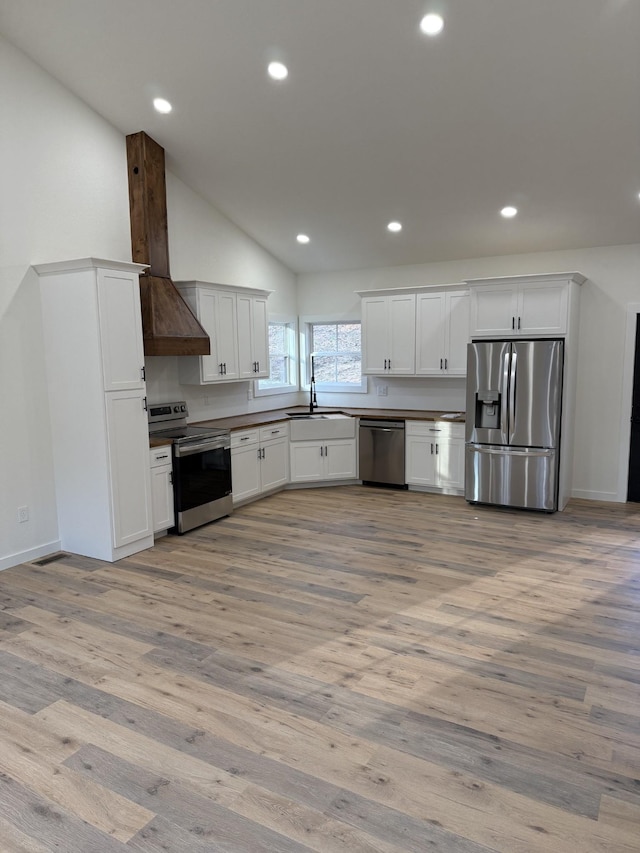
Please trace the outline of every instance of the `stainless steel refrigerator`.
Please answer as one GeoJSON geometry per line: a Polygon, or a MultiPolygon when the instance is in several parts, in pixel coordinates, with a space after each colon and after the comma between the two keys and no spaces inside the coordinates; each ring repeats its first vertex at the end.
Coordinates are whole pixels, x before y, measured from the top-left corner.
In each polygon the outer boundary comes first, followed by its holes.
{"type": "Polygon", "coordinates": [[[465,468],[465,497],[470,502],[540,510],[550,512],[558,509],[559,458],[564,344],[562,340],[511,340],[507,341],[477,341],[468,345],[465,468]]]}

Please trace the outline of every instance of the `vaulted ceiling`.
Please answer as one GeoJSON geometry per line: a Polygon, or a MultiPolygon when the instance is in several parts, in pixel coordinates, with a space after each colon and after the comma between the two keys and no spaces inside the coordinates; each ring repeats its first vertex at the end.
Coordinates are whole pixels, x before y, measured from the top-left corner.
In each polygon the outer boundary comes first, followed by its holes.
{"type": "Polygon", "coordinates": [[[638,0],[90,0],[0,0],[0,32],[125,134],[144,130],[166,149],[168,168],[294,271],[373,267],[640,241],[640,8],[638,0]],[[440,35],[428,38],[418,27],[427,12],[439,12],[445,23],[440,35]],[[272,59],[287,64],[288,79],[274,83],[265,71],[272,59]],[[151,100],[160,95],[174,105],[168,116],[155,113],[151,100]],[[504,219],[499,212],[506,204],[518,208],[517,217],[504,219]],[[400,220],[403,230],[393,235],[385,228],[390,220],[400,220]],[[307,246],[295,242],[299,232],[311,237],[307,246]]]}

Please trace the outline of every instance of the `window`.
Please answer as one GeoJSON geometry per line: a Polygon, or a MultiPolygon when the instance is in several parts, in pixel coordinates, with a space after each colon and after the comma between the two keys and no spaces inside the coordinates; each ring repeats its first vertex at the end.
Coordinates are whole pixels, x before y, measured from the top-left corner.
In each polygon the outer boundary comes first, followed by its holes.
{"type": "MultiPolygon", "coordinates": [[[[358,392],[366,389],[366,379],[363,380],[361,369],[361,322],[308,322],[308,351],[313,358],[314,374],[317,388],[326,391],[358,392]]],[[[310,380],[311,358],[309,358],[307,376],[310,380]]]]}
{"type": "Polygon", "coordinates": [[[296,326],[295,321],[288,319],[284,320],[275,318],[269,320],[268,329],[269,367],[269,378],[256,381],[256,395],[266,394],[285,393],[298,390],[296,358],[296,326]]]}

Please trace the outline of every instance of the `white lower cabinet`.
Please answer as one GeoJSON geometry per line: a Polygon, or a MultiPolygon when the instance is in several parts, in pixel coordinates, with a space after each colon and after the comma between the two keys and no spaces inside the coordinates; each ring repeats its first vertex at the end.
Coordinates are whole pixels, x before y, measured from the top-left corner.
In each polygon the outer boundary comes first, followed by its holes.
{"type": "Polygon", "coordinates": [[[460,494],[464,488],[464,425],[444,422],[406,421],[406,480],[408,485],[431,488],[460,494]]]}
{"type": "Polygon", "coordinates": [[[238,504],[265,493],[281,488],[289,482],[289,453],[288,424],[283,422],[255,429],[232,432],[231,439],[231,454],[233,503],[238,504]]]}
{"type": "Polygon", "coordinates": [[[150,449],[151,492],[153,527],[154,533],[165,531],[174,526],[175,522],[173,490],[171,445],[164,445],[150,449]]]}
{"type": "Polygon", "coordinates": [[[291,472],[290,479],[292,483],[328,480],[338,480],[355,479],[357,475],[356,450],[356,439],[331,439],[318,441],[298,441],[290,443],[290,462],[291,472]]]}

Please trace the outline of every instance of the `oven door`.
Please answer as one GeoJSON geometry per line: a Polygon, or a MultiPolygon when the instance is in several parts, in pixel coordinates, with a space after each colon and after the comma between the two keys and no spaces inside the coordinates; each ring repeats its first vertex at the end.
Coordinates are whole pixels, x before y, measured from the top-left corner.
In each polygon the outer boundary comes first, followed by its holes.
{"type": "Polygon", "coordinates": [[[173,445],[174,458],[173,463],[174,497],[176,516],[176,531],[181,533],[231,513],[232,505],[231,462],[230,442],[228,438],[218,438],[214,440],[200,441],[194,444],[173,445]]]}

